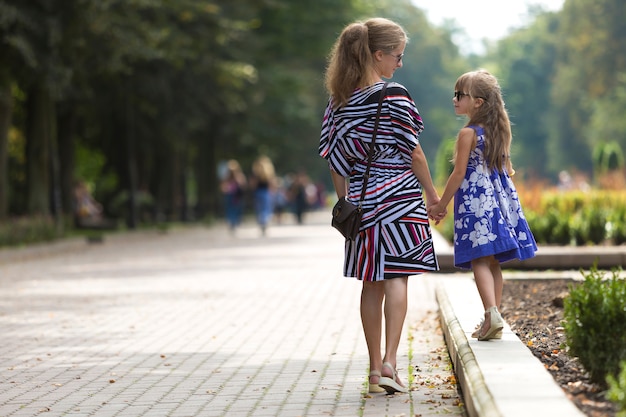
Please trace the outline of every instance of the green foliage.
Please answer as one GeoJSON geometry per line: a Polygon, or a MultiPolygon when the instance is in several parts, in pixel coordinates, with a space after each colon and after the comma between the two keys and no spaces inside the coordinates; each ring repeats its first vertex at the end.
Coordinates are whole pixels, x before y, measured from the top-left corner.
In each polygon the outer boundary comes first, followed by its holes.
{"type": "Polygon", "coordinates": [[[626,243],[626,205],[621,205],[614,208],[608,217],[606,227],[607,233],[607,237],[612,240],[615,245],[621,245],[626,243]]]}
{"type": "Polygon", "coordinates": [[[444,186],[454,167],[452,161],[454,154],[456,144],[456,140],[454,138],[442,142],[439,147],[437,154],[434,168],[435,172],[435,184],[444,186]]]}
{"type": "Polygon", "coordinates": [[[584,280],[581,285],[570,285],[570,293],[564,303],[564,325],[567,345],[572,356],[577,356],[593,381],[604,386],[608,375],[617,376],[620,362],[626,360],[626,288],[626,281],[620,278],[621,269],[613,269],[611,277],[605,279],[605,273],[599,270],[594,266],[586,275],[583,271],[584,280]]]}
{"type": "Polygon", "coordinates": [[[619,410],[615,417],[626,417],[626,360],[620,363],[620,371],[617,377],[610,375],[607,378],[609,389],[606,396],[609,400],[617,404],[618,410],[619,410]]]}
{"type": "MultiPolygon", "coordinates": [[[[515,31],[483,57],[463,55],[453,41],[461,30],[451,21],[437,28],[411,0],[322,0],[314,2],[283,0],[107,0],[56,0],[42,1],[0,0],[0,58],[5,65],[0,71],[0,79],[13,89],[14,108],[10,109],[14,134],[40,150],[39,161],[22,151],[18,161],[12,152],[0,175],[9,181],[8,202],[1,202],[12,214],[25,215],[36,196],[43,206],[60,182],[66,203],[72,177],[84,176],[109,198],[125,190],[143,189],[153,197],[158,210],[178,219],[185,210],[180,202],[191,201],[183,184],[197,184],[197,217],[219,212],[215,167],[221,159],[238,158],[246,169],[262,148],[273,160],[281,175],[304,167],[314,180],[328,180],[327,166],[316,153],[321,115],[327,98],[322,82],[327,55],[340,30],[349,22],[378,14],[399,21],[410,35],[402,67],[393,77],[409,89],[426,124],[419,140],[432,166],[437,152],[448,152],[441,139],[455,135],[461,124],[451,107],[451,94],[456,76],[479,65],[491,69],[500,79],[514,129],[513,157],[516,168],[541,177],[572,167],[592,172],[591,151],[597,142],[615,140],[625,149],[626,64],[620,52],[626,49],[626,32],[622,23],[626,4],[620,0],[568,0],[560,13],[531,10],[528,26],[515,31]],[[101,157],[93,170],[86,166],[81,148],[101,157]],[[33,99],[38,92],[46,95],[34,120],[33,99]],[[26,131],[34,126],[40,127],[36,134],[26,131]],[[93,179],[96,170],[106,178],[93,179]],[[50,170],[40,162],[51,161],[50,170]]],[[[622,239],[621,217],[608,212],[611,239],[622,239]]],[[[593,241],[589,232],[569,240],[593,241]]],[[[585,218],[575,218],[572,223],[585,222],[585,218]]],[[[437,165],[437,180],[443,171],[437,165]]]]}
{"type": "Polygon", "coordinates": [[[626,68],[620,72],[616,72],[615,76],[616,84],[605,95],[594,102],[592,109],[592,116],[590,121],[589,136],[590,143],[594,144],[594,153],[598,144],[612,143],[615,150],[616,164],[608,169],[615,169],[624,166],[624,155],[623,153],[626,148],[626,120],[623,116],[626,105],[626,68]]]}
{"type": "Polygon", "coordinates": [[[59,237],[54,219],[49,216],[33,216],[31,217],[24,217],[8,219],[7,221],[0,223],[0,246],[16,246],[52,240],[59,237]]]}
{"type": "Polygon", "coordinates": [[[624,105],[623,76],[626,72],[626,62],[618,52],[626,49],[626,32],[624,25],[624,18],[626,11],[626,2],[619,0],[572,0],[565,2],[558,21],[558,30],[554,40],[559,41],[558,57],[552,77],[550,119],[548,123],[552,125],[551,136],[552,147],[548,155],[559,159],[562,168],[575,167],[591,173],[592,168],[591,152],[597,142],[618,139],[623,142],[626,126],[623,122],[624,105]]]}
{"type": "Polygon", "coordinates": [[[446,138],[455,137],[461,126],[454,112],[451,100],[455,81],[459,75],[471,68],[466,58],[460,55],[458,47],[451,41],[455,31],[454,27],[435,27],[428,21],[424,12],[413,5],[411,0],[387,0],[373,2],[377,5],[376,15],[389,17],[400,23],[408,33],[410,40],[406,46],[402,67],[394,73],[393,80],[405,85],[415,101],[420,115],[424,118],[425,129],[420,136],[420,143],[430,163],[434,165],[437,152],[446,138]]]}
{"type": "Polygon", "coordinates": [[[626,417],[626,360],[620,364],[620,372],[617,378],[611,375],[606,378],[609,386],[609,390],[607,393],[607,398],[611,401],[617,404],[619,410],[615,417],[626,417]]]}
{"type": "Polygon", "coordinates": [[[512,159],[517,170],[533,172],[536,176],[544,177],[549,174],[550,162],[560,156],[547,153],[549,134],[549,128],[553,123],[552,118],[545,117],[552,105],[550,94],[553,73],[557,64],[557,52],[560,42],[556,35],[557,27],[557,16],[553,13],[539,13],[529,27],[517,30],[499,43],[497,48],[492,53],[492,59],[497,63],[498,69],[495,74],[500,78],[507,109],[513,126],[512,159]]]}
{"type": "Polygon", "coordinates": [[[570,227],[573,241],[576,245],[581,246],[587,244],[602,244],[607,238],[606,224],[610,213],[610,209],[602,207],[594,207],[586,206],[570,218],[570,227]]]}
{"type": "Polygon", "coordinates": [[[600,191],[586,192],[547,192],[542,195],[540,207],[534,210],[525,208],[525,215],[535,238],[538,243],[565,245],[571,244],[580,246],[590,244],[602,244],[608,241],[618,245],[624,243],[626,238],[626,196],[621,192],[600,191]]]}
{"type": "Polygon", "coordinates": [[[536,213],[530,210],[525,210],[526,219],[535,238],[538,243],[547,243],[561,245],[568,245],[571,243],[570,230],[570,222],[567,215],[563,215],[556,207],[550,207],[541,214],[536,213]]]}
{"type": "Polygon", "coordinates": [[[597,174],[602,174],[614,170],[618,170],[624,168],[625,164],[624,155],[619,143],[616,141],[602,141],[594,146],[592,158],[593,158],[594,170],[597,174]]]}
{"type": "Polygon", "coordinates": [[[75,179],[84,181],[88,185],[91,192],[98,201],[101,194],[113,192],[117,185],[117,179],[114,174],[106,171],[106,155],[98,149],[91,149],[78,142],[76,146],[76,156],[75,179]]]}

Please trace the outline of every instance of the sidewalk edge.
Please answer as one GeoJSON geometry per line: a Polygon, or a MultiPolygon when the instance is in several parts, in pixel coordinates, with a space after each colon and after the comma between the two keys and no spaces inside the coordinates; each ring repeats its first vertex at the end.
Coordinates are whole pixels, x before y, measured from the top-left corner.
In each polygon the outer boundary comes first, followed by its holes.
{"type": "Polygon", "coordinates": [[[497,407],[494,399],[486,384],[483,375],[465,334],[455,314],[446,292],[441,283],[436,286],[436,298],[439,305],[439,313],[445,341],[458,379],[467,412],[470,417],[503,417],[497,407]]]}

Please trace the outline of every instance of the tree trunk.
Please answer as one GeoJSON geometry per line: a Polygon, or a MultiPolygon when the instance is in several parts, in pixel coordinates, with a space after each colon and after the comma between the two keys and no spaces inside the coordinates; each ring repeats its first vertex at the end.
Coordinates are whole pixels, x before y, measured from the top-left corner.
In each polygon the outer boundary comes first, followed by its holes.
{"type": "Polygon", "coordinates": [[[9,198],[8,181],[8,135],[11,124],[12,117],[13,101],[10,83],[7,78],[0,79],[0,220],[5,219],[8,214],[8,202],[9,198]]]}
{"type": "Polygon", "coordinates": [[[76,113],[71,109],[67,109],[58,119],[58,153],[60,164],[60,181],[62,210],[65,216],[73,215],[74,201],[73,192],[75,184],[74,172],[75,168],[75,146],[74,139],[76,132],[76,113]]]}
{"type": "Polygon", "coordinates": [[[198,218],[203,218],[207,216],[217,216],[219,205],[219,199],[221,195],[219,189],[219,181],[217,177],[217,164],[215,148],[215,141],[213,136],[210,134],[199,140],[198,149],[198,154],[195,160],[195,173],[197,181],[197,193],[198,193],[196,210],[198,218]]]}
{"type": "Polygon", "coordinates": [[[128,87],[124,95],[126,114],[125,126],[126,130],[127,144],[128,182],[129,187],[128,192],[129,197],[128,202],[129,216],[127,220],[128,228],[135,229],[138,224],[138,203],[137,199],[138,179],[137,159],[135,137],[135,110],[132,101],[132,81],[128,80],[128,87]]]}
{"type": "Polygon", "coordinates": [[[26,162],[27,200],[26,205],[28,215],[50,215],[50,177],[51,169],[50,165],[51,117],[52,104],[49,92],[45,87],[37,86],[28,93],[26,108],[27,112],[26,135],[26,162]]]}
{"type": "Polygon", "coordinates": [[[62,234],[64,228],[63,213],[62,194],[61,190],[59,150],[57,125],[56,106],[54,101],[50,100],[49,107],[49,133],[50,145],[49,149],[50,163],[50,202],[55,221],[57,233],[62,234]]]}

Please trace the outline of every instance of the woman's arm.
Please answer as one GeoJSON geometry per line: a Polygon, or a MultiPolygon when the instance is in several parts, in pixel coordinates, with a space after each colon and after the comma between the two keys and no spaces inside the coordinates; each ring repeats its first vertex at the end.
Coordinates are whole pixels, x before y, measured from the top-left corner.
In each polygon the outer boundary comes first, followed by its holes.
{"type": "Polygon", "coordinates": [[[414,149],[411,156],[412,158],[412,171],[421,184],[426,195],[427,205],[428,206],[435,204],[440,200],[439,196],[434,186],[428,165],[426,157],[419,143],[414,149]]]}
{"type": "Polygon", "coordinates": [[[347,182],[345,178],[341,175],[337,173],[332,169],[330,169],[332,181],[338,198],[340,199],[346,196],[348,191],[347,188],[347,182]]]}

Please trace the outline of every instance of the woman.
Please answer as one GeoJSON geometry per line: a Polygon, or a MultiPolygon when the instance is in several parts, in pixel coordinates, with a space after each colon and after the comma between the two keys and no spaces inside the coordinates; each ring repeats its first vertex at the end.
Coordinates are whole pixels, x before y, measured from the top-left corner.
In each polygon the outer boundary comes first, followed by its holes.
{"type": "MultiPolygon", "coordinates": [[[[369,392],[408,392],[396,373],[397,353],[407,309],[407,290],[408,276],[438,270],[423,192],[429,206],[438,202],[439,197],[433,184],[425,156],[417,140],[423,124],[412,98],[402,84],[388,83],[384,99],[364,205],[364,214],[359,234],[354,241],[346,240],[344,275],[362,280],[361,318],[370,359],[369,392]],[[381,356],[383,301],[385,325],[385,355],[381,356]]],[[[392,78],[395,70],[402,67],[402,59],[408,38],[400,26],[387,19],[376,18],[347,25],[332,49],[326,74],[326,86],[331,96],[323,118],[319,152],[328,162],[337,197],[356,203],[360,197],[380,94],[384,85],[383,78],[392,78]]]]}
{"type": "Polygon", "coordinates": [[[275,188],[276,177],[273,163],[269,157],[262,155],[255,160],[252,167],[253,175],[251,181],[254,190],[255,208],[258,223],[261,228],[262,234],[265,235],[268,226],[273,214],[273,196],[275,188]]]}

